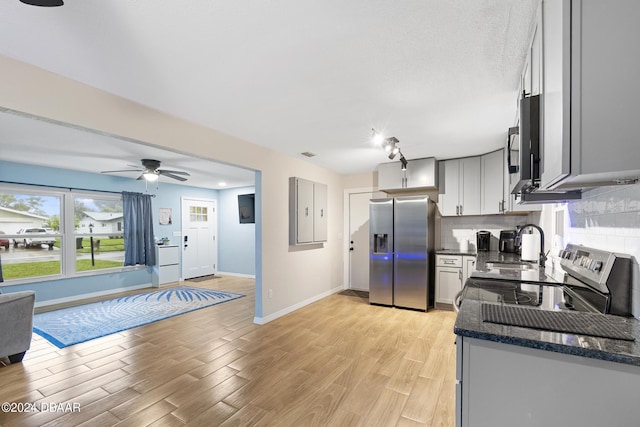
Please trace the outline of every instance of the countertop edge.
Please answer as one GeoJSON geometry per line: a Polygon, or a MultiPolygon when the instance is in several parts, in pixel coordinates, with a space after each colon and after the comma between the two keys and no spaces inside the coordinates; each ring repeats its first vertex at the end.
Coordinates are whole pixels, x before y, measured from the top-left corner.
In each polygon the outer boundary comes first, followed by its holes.
{"type": "Polygon", "coordinates": [[[474,251],[467,251],[452,249],[438,249],[440,250],[435,250],[435,255],[439,255],[460,256],[471,256],[476,257],[478,252],[474,251]]]}
{"type": "MultiPolygon", "coordinates": [[[[456,335],[466,337],[529,348],[595,359],[629,365],[640,366],[640,357],[636,357],[618,353],[613,353],[609,351],[586,348],[532,339],[524,338],[512,335],[507,335],[463,328],[454,325],[454,332],[456,335]]],[[[564,335],[577,336],[573,334],[561,334],[564,335]]]]}

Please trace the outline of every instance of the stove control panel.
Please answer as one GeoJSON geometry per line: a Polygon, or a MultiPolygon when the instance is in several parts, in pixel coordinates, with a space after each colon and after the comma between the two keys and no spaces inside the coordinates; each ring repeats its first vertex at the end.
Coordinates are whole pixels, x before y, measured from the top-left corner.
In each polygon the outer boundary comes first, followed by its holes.
{"type": "Polygon", "coordinates": [[[569,265],[590,271],[596,273],[602,272],[603,267],[610,255],[599,254],[582,250],[560,250],[559,255],[561,259],[561,265],[565,266],[569,265]]]}
{"type": "Polygon", "coordinates": [[[608,293],[608,283],[610,278],[619,277],[619,273],[620,269],[627,268],[621,265],[631,260],[628,255],[620,254],[602,250],[572,244],[568,244],[565,249],[559,252],[560,263],[565,272],[581,281],[589,284],[604,293],[608,293]]]}

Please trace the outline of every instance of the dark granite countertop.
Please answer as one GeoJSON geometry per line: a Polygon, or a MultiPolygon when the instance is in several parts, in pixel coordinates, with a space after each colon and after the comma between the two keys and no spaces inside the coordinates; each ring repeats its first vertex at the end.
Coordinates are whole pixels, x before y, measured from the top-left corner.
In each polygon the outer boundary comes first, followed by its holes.
{"type": "MultiPolygon", "coordinates": [[[[481,310],[482,301],[466,299],[462,303],[454,327],[454,332],[461,336],[503,343],[602,360],[640,366],[640,321],[633,319],[628,319],[636,341],[629,341],[570,334],[513,326],[508,326],[483,322],[481,310]]],[[[544,274],[544,269],[536,265],[535,269],[523,271],[507,269],[496,269],[488,268],[485,264],[490,261],[517,262],[520,257],[516,254],[506,254],[495,252],[479,252],[477,258],[476,266],[477,270],[471,277],[476,277],[513,280],[523,280],[551,285],[560,283],[544,274]]]]}
{"type": "Polygon", "coordinates": [[[483,322],[481,311],[482,302],[468,299],[463,301],[454,326],[454,332],[461,336],[537,349],[626,364],[640,366],[640,321],[633,319],[628,319],[632,324],[633,334],[637,341],[629,341],[553,332],[514,326],[509,326],[483,322]]]}

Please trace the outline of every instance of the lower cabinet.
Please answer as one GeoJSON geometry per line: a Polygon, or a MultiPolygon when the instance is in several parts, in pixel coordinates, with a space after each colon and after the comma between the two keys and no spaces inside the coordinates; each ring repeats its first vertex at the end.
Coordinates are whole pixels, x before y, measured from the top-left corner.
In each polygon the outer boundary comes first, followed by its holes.
{"type": "Polygon", "coordinates": [[[462,268],[444,267],[436,267],[436,302],[438,303],[453,304],[453,300],[455,296],[462,288],[462,268]]]}
{"type": "Polygon", "coordinates": [[[452,305],[455,297],[461,290],[466,280],[475,268],[475,257],[466,255],[436,255],[436,266],[435,270],[436,280],[436,286],[435,302],[438,303],[452,305]]]}
{"type": "Polygon", "coordinates": [[[457,336],[456,341],[456,427],[463,427],[566,426],[628,426],[637,425],[640,418],[640,407],[637,401],[637,392],[640,387],[640,374],[637,366],[595,359],[467,337],[457,336]]]}
{"type": "Polygon", "coordinates": [[[475,270],[476,261],[476,257],[474,256],[465,256],[467,255],[463,256],[463,285],[475,270]]]}

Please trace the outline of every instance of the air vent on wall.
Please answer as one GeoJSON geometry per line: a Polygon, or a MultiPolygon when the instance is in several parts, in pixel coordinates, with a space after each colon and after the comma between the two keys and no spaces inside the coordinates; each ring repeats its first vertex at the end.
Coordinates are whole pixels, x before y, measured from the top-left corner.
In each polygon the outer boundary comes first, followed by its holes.
{"type": "Polygon", "coordinates": [[[304,156],[308,157],[312,157],[316,156],[316,154],[309,152],[302,152],[301,154],[304,156]]]}

